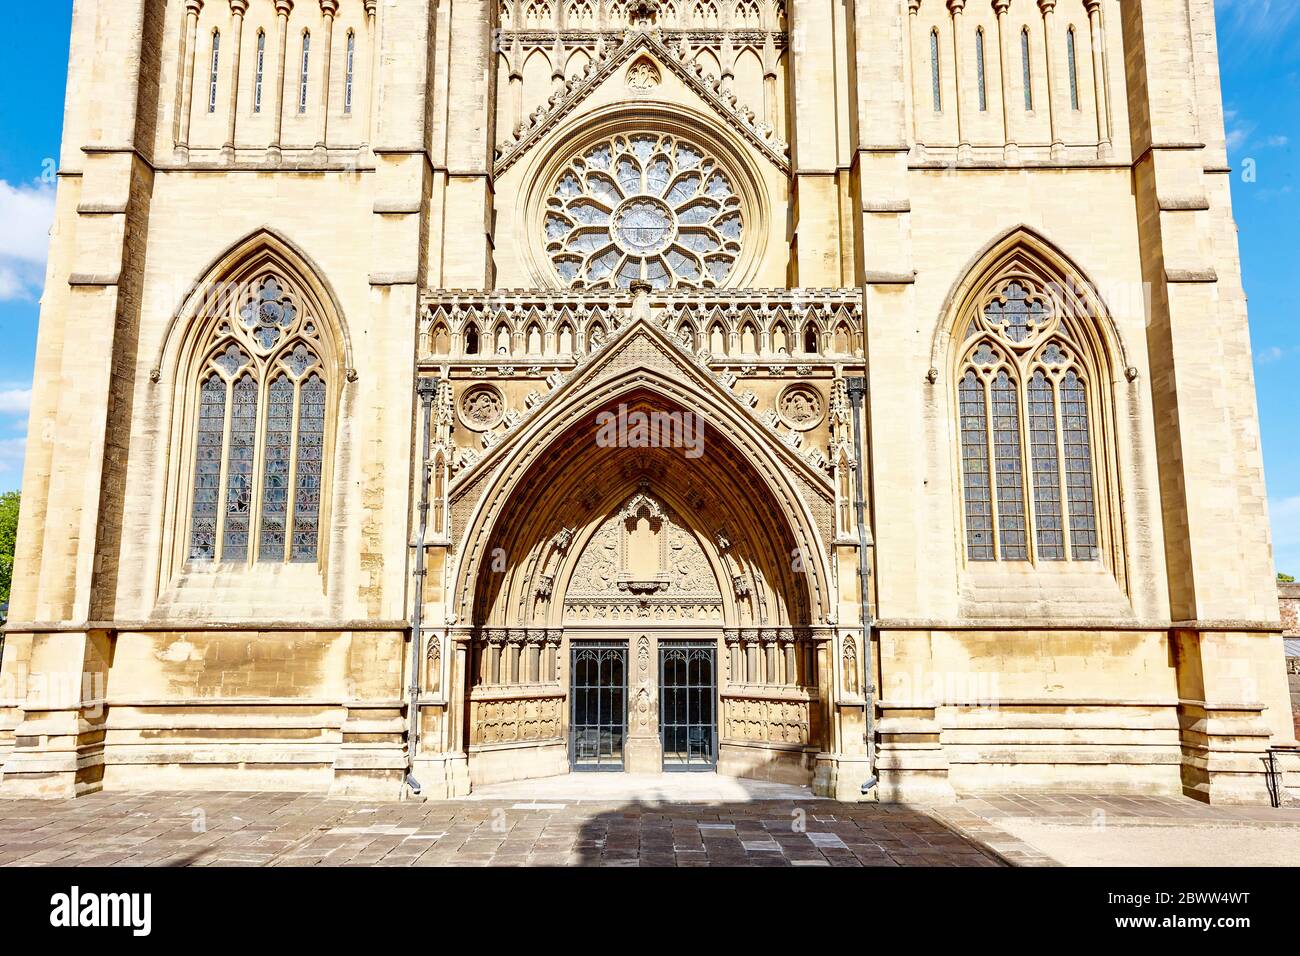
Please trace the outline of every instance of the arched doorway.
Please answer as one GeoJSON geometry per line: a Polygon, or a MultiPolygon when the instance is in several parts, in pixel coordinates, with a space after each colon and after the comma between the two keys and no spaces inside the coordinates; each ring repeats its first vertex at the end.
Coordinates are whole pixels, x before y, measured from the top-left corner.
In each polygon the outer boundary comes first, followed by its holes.
{"type": "Polygon", "coordinates": [[[594,400],[525,465],[494,503],[489,492],[478,517],[483,543],[462,558],[467,591],[463,720],[471,783],[478,784],[589,768],[646,771],[701,768],[809,783],[825,741],[830,684],[824,555],[801,540],[795,495],[783,501],[763,458],[684,390],[642,370],[594,400]]]}

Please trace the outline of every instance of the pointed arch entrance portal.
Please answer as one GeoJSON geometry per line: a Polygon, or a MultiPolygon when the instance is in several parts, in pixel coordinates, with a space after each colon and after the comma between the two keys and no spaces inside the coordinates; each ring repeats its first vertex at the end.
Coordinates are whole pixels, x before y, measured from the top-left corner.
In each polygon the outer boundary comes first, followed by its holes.
{"type": "Polygon", "coordinates": [[[830,556],[823,543],[834,531],[834,485],[767,435],[739,400],[645,317],[629,322],[549,400],[544,411],[486,456],[450,489],[451,522],[467,530],[450,576],[460,600],[451,634],[464,670],[456,678],[463,738],[471,785],[561,773],[571,768],[656,772],[662,769],[713,769],[728,774],[811,783],[820,758],[832,749],[835,622],[830,556]]]}

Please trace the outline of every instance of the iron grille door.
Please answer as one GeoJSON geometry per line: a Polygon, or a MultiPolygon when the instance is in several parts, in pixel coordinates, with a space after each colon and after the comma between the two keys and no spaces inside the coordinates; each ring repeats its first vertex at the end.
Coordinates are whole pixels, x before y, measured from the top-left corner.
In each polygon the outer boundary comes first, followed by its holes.
{"type": "Polygon", "coordinates": [[[713,643],[691,642],[660,642],[660,720],[664,770],[712,770],[716,767],[717,747],[716,700],[716,647],[713,643]]]}
{"type": "Polygon", "coordinates": [[[626,735],[627,643],[574,643],[571,652],[571,737],[570,744],[571,764],[574,770],[622,770],[624,741],[626,735]]]}

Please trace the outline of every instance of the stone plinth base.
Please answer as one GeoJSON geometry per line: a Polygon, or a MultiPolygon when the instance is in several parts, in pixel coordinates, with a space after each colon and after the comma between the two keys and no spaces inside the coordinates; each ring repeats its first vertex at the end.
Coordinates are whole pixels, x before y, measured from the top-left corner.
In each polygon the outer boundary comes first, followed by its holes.
{"type": "Polygon", "coordinates": [[[805,786],[812,782],[816,752],[802,747],[782,747],[778,745],[766,745],[758,742],[724,741],[719,746],[718,774],[805,786]]]}
{"type": "MultiPolygon", "coordinates": [[[[468,760],[462,752],[436,755],[421,755],[413,761],[412,773],[421,785],[420,798],[429,800],[450,799],[469,795],[471,788],[468,760]]],[[[403,792],[409,796],[411,792],[404,787],[403,792]]]]}
{"type": "Polygon", "coordinates": [[[569,771],[567,746],[562,739],[550,741],[488,746],[471,748],[468,758],[469,781],[472,787],[518,780],[559,775],[569,771]]]}
{"type": "Polygon", "coordinates": [[[624,770],[629,773],[653,774],[661,772],[663,761],[662,745],[660,739],[656,737],[631,737],[626,742],[624,750],[624,770]]]}

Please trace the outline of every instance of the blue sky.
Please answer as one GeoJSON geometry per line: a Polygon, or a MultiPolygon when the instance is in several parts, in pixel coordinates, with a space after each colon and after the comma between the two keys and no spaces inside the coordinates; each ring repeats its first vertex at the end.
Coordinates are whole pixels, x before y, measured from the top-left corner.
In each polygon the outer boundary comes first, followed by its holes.
{"type": "MultiPolygon", "coordinates": [[[[1233,193],[1250,314],[1265,456],[1278,567],[1300,577],[1300,452],[1297,393],[1300,380],[1300,325],[1295,320],[1296,295],[1288,284],[1300,271],[1300,190],[1296,166],[1300,137],[1300,0],[1217,0],[1227,137],[1234,168],[1233,193]]],[[[53,187],[48,178],[60,144],[71,0],[43,0],[21,28],[0,32],[0,46],[6,66],[6,108],[0,112],[0,492],[19,487],[33,364],[38,301],[44,276],[46,235],[53,208],[53,187]]]]}

